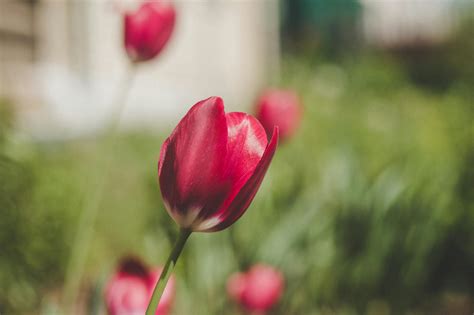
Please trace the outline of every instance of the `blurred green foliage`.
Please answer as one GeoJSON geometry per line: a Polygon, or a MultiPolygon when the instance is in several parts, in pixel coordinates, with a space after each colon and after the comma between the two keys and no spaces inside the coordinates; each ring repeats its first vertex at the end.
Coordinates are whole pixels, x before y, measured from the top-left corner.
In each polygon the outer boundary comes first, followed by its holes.
{"type": "Polygon", "coordinates": [[[63,195],[61,180],[67,185],[69,178],[59,175],[58,181],[48,182],[57,170],[45,173],[45,169],[41,167],[40,158],[30,151],[25,155],[25,144],[19,144],[11,132],[15,120],[10,102],[2,101],[0,105],[0,179],[0,249],[0,313],[7,314],[31,309],[38,305],[41,299],[40,288],[50,288],[57,285],[61,278],[67,252],[67,234],[65,229],[69,220],[63,207],[67,207],[68,196],[63,195]]]}
{"type": "MultiPolygon", "coordinates": [[[[265,262],[281,268],[286,277],[286,289],[282,300],[272,314],[406,314],[410,311],[420,314],[467,314],[472,311],[474,288],[474,182],[473,105],[469,95],[461,85],[454,85],[443,93],[431,93],[412,85],[399,65],[389,58],[362,58],[356,62],[326,63],[287,57],[280,86],[291,87],[301,94],[305,107],[303,124],[293,139],[280,145],[267,177],[248,212],[231,228],[220,233],[192,235],[177,267],[178,291],[174,314],[239,314],[239,310],[227,299],[224,282],[231,273],[257,262],[265,262]]],[[[11,129],[1,148],[0,241],[0,314],[21,313],[31,309],[50,310],[60,295],[65,268],[81,207],[95,183],[98,161],[110,152],[96,139],[83,139],[61,143],[17,143],[11,129]]],[[[126,254],[138,254],[151,264],[163,264],[178,230],[164,209],[156,180],[156,165],[160,147],[168,129],[161,134],[131,133],[119,136],[94,229],[93,241],[88,256],[81,304],[100,300],[100,288],[120,257],[126,254]]],[[[100,303],[91,307],[101,310],[100,303]]]]}
{"type": "Polygon", "coordinates": [[[472,85],[474,82],[474,64],[471,59],[474,54],[474,13],[474,9],[470,9],[466,8],[463,13],[465,17],[459,20],[456,32],[444,42],[440,43],[420,42],[415,42],[410,45],[401,46],[393,50],[392,53],[400,62],[401,67],[406,71],[410,79],[415,83],[423,87],[428,88],[433,92],[444,92],[455,84],[466,85],[465,88],[472,93],[472,85]]]}

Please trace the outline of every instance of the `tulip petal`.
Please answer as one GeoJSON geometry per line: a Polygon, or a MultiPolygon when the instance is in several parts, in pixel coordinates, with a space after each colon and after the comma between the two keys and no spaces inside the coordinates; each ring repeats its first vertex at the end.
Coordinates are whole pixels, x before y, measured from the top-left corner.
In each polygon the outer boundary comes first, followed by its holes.
{"type": "Polygon", "coordinates": [[[266,265],[259,264],[254,266],[246,273],[247,279],[246,286],[244,291],[242,294],[242,304],[249,310],[257,312],[262,312],[264,313],[277,303],[284,289],[284,279],[282,274],[274,268],[266,265]]]}
{"type": "Polygon", "coordinates": [[[160,153],[159,161],[158,166],[158,175],[161,176],[161,172],[163,164],[164,159],[166,155],[168,145],[170,141],[168,137],[164,142],[161,148],[160,153]]]}
{"type": "Polygon", "coordinates": [[[271,89],[262,94],[257,104],[257,118],[261,123],[270,136],[274,126],[279,126],[280,141],[286,140],[294,134],[300,123],[302,112],[301,103],[297,94],[290,90],[283,90],[271,89]]]}
{"type": "Polygon", "coordinates": [[[234,182],[244,181],[238,188],[238,191],[251,175],[262,157],[267,145],[267,138],[265,130],[259,121],[252,116],[244,113],[236,112],[226,114],[228,133],[226,175],[234,182]]]}
{"type": "Polygon", "coordinates": [[[167,209],[171,216],[183,227],[190,227],[196,219],[198,214],[206,209],[217,208],[223,201],[229,188],[228,182],[223,176],[225,168],[225,158],[227,151],[227,127],[222,98],[212,97],[195,104],[180,122],[171,135],[165,142],[160,153],[159,172],[159,181],[162,194],[167,209]]]}
{"type": "Polygon", "coordinates": [[[174,26],[175,20],[175,16],[174,9],[167,4],[163,4],[160,2],[154,2],[149,4],[155,12],[155,14],[152,19],[149,19],[149,22],[146,28],[143,29],[143,34],[142,34],[144,42],[150,43],[149,47],[143,47],[145,55],[153,56],[160,52],[170,37],[174,26]]]}
{"type": "Polygon", "coordinates": [[[125,47],[132,61],[145,61],[150,59],[157,55],[163,48],[171,36],[175,22],[175,9],[170,3],[158,2],[145,2],[137,11],[127,13],[124,18],[125,32],[125,47]]]}
{"type": "Polygon", "coordinates": [[[267,138],[265,130],[258,120],[252,116],[245,113],[236,112],[226,114],[228,137],[227,145],[226,166],[225,172],[223,175],[231,184],[230,188],[227,193],[225,201],[218,207],[213,209],[208,209],[209,211],[202,211],[196,221],[196,225],[201,225],[200,222],[206,222],[206,224],[216,224],[215,220],[208,221],[209,218],[220,217],[221,212],[228,208],[229,205],[253,173],[255,169],[262,157],[267,145],[267,138]]]}
{"type": "Polygon", "coordinates": [[[230,297],[236,301],[236,302],[241,303],[243,294],[244,294],[247,281],[247,277],[245,273],[238,272],[230,276],[227,282],[227,291],[230,297]]]}
{"type": "Polygon", "coordinates": [[[258,190],[275,152],[278,142],[278,127],[275,127],[270,141],[266,148],[264,153],[253,173],[238,192],[227,207],[221,207],[218,212],[212,217],[202,222],[196,229],[197,230],[203,232],[213,232],[223,230],[239,219],[250,205],[258,190]]]}
{"type": "Polygon", "coordinates": [[[150,31],[151,27],[149,27],[150,21],[153,21],[153,17],[154,11],[149,4],[145,3],[135,12],[130,12],[125,15],[125,47],[132,60],[136,61],[148,59],[150,54],[147,50],[150,50],[147,35],[150,31]]]}

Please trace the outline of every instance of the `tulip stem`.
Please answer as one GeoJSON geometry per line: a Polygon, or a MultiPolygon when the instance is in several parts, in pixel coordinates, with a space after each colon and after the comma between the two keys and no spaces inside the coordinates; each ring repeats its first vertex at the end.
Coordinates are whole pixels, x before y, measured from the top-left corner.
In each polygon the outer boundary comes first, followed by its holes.
{"type": "Polygon", "coordinates": [[[168,258],[158,281],[155,287],[153,292],[152,297],[146,311],[146,315],[154,315],[158,306],[163,293],[172,271],[173,270],[182,251],[187,240],[191,234],[191,230],[181,228],[178,238],[168,258]]]}
{"type": "Polygon", "coordinates": [[[229,240],[233,253],[235,259],[238,265],[239,270],[242,271],[246,269],[249,261],[241,249],[235,233],[235,228],[230,228],[228,232],[229,240]]]}
{"type": "Polygon", "coordinates": [[[72,310],[77,298],[84,271],[84,268],[88,253],[90,243],[93,238],[95,220],[102,200],[102,195],[105,188],[107,176],[109,175],[110,162],[115,155],[115,150],[117,138],[116,135],[118,126],[123,112],[126,105],[127,97],[136,71],[136,67],[132,65],[128,70],[122,80],[112,103],[114,107],[107,126],[105,128],[102,140],[100,145],[105,148],[105,157],[100,157],[97,164],[97,168],[92,177],[95,184],[90,188],[85,189],[87,198],[82,206],[82,210],[80,214],[75,236],[73,240],[70,257],[66,268],[63,301],[63,306],[66,314],[74,313],[72,310]]]}

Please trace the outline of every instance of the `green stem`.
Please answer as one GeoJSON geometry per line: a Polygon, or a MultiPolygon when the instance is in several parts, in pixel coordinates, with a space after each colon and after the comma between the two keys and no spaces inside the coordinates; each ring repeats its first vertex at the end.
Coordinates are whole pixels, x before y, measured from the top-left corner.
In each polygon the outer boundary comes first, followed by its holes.
{"type": "Polygon", "coordinates": [[[191,233],[191,231],[187,229],[181,229],[177,240],[168,258],[158,281],[154,289],[152,297],[146,311],[146,315],[154,315],[159,304],[162,295],[172,271],[182,251],[187,240],[191,233]]]}
{"type": "Polygon", "coordinates": [[[105,148],[105,156],[99,159],[97,165],[97,169],[94,173],[96,185],[93,185],[92,190],[85,194],[86,198],[80,214],[75,237],[74,238],[68,263],[66,269],[63,300],[63,306],[66,314],[70,314],[74,304],[77,298],[84,271],[85,264],[88,253],[90,243],[93,238],[94,224],[102,198],[110,165],[111,159],[116,155],[114,154],[116,143],[116,131],[126,104],[127,97],[136,71],[136,67],[132,65],[125,75],[119,87],[112,103],[115,107],[108,124],[106,127],[101,146],[105,148]]]}
{"type": "Polygon", "coordinates": [[[228,229],[228,234],[229,240],[232,250],[240,271],[244,271],[246,268],[248,264],[248,260],[246,256],[243,252],[239,245],[235,232],[235,227],[231,227],[233,228],[228,229]]]}

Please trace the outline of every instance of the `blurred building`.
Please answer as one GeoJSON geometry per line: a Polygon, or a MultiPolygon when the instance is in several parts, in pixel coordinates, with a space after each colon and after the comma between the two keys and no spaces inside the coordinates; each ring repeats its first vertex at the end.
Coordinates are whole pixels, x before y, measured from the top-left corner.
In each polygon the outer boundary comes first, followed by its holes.
{"type": "Polygon", "coordinates": [[[283,0],[283,30],[282,34],[286,44],[284,48],[290,51],[299,50],[313,50],[318,54],[322,53],[330,57],[337,56],[348,52],[352,54],[358,47],[368,44],[372,46],[387,48],[415,45],[438,44],[449,38],[463,20],[464,16],[473,10],[466,10],[474,4],[471,0],[283,0]]]}
{"type": "Polygon", "coordinates": [[[360,5],[358,0],[283,0],[282,11],[283,22],[282,37],[284,45],[283,49],[291,52],[303,50],[330,57],[336,57],[352,49],[360,44],[358,24],[360,17],[360,5]]]}
{"type": "MultiPolygon", "coordinates": [[[[112,110],[111,100],[126,70],[127,60],[122,45],[122,19],[117,3],[111,0],[81,1],[53,0],[0,0],[0,96],[13,100],[20,115],[20,125],[33,134],[40,136],[72,136],[100,128],[112,110]]],[[[181,116],[189,106],[199,100],[212,95],[222,96],[229,107],[244,109],[248,107],[278,61],[278,10],[276,1],[244,1],[204,0],[200,1],[175,1],[178,13],[175,32],[169,44],[157,59],[142,66],[134,81],[126,111],[123,117],[123,125],[156,127],[162,123],[181,116]]]]}
{"type": "Polygon", "coordinates": [[[23,80],[28,78],[19,73],[24,71],[25,67],[30,67],[34,61],[34,56],[35,46],[33,1],[0,1],[0,72],[1,76],[0,87],[0,96],[19,97],[24,98],[28,93],[26,88],[29,84],[23,80]],[[18,83],[20,77],[23,84],[18,83]]]}
{"type": "Polygon", "coordinates": [[[427,44],[436,44],[445,41],[452,33],[458,25],[461,20],[463,9],[471,2],[464,0],[361,0],[363,7],[363,16],[362,21],[364,34],[367,41],[372,44],[384,47],[394,47],[410,45],[427,44]]]}

